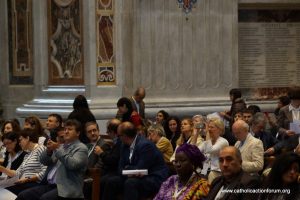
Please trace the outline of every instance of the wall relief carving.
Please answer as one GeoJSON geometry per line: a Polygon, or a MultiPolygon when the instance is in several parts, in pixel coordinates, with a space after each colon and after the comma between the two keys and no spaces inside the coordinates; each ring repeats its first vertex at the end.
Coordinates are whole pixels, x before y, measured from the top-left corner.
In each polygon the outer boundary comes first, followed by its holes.
{"type": "Polygon", "coordinates": [[[49,41],[49,84],[62,85],[84,84],[83,55],[83,49],[82,26],[82,0],[48,0],[48,13],[49,35],[48,33],[49,41]]]}

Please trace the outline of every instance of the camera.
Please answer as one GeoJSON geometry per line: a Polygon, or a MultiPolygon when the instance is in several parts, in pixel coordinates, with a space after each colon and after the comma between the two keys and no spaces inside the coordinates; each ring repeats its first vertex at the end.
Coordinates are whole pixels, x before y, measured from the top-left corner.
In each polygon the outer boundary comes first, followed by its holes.
{"type": "Polygon", "coordinates": [[[195,126],[196,129],[204,129],[205,128],[205,124],[203,123],[197,123],[195,126]]]}

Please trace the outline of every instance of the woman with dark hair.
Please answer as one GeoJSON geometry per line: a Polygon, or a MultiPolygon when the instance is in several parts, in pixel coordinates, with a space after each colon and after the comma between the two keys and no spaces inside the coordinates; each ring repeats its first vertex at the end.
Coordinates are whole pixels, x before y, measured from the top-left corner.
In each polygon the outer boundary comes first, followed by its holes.
{"type": "Polygon", "coordinates": [[[173,163],[177,174],[170,177],[162,184],[159,191],[154,200],[171,200],[176,199],[180,200],[191,199],[195,199],[199,200],[204,199],[208,195],[209,189],[209,185],[207,181],[197,172],[197,168],[202,168],[203,162],[205,161],[205,157],[196,146],[185,143],[177,148],[174,162],[173,163]]]}
{"type": "Polygon", "coordinates": [[[4,122],[2,127],[1,129],[1,133],[3,134],[14,131],[15,132],[21,131],[19,130],[21,129],[19,124],[14,120],[8,120],[4,122]]]}
{"type": "Polygon", "coordinates": [[[230,125],[230,129],[231,128],[234,121],[233,117],[236,113],[241,111],[245,109],[246,108],[246,104],[244,100],[242,98],[242,94],[240,89],[234,88],[235,89],[231,89],[229,92],[230,99],[232,103],[231,106],[230,111],[220,112],[219,114],[228,121],[229,121],[230,125]]]}
{"type": "Polygon", "coordinates": [[[34,131],[34,132],[38,137],[38,144],[43,145],[48,136],[47,135],[44,131],[44,129],[41,123],[39,118],[36,116],[30,116],[26,118],[25,117],[25,122],[23,128],[26,129],[30,129],[34,131]]]}
{"type": "MultiPolygon", "coordinates": [[[[20,166],[23,161],[24,157],[26,154],[26,152],[22,151],[22,150],[19,144],[19,134],[16,132],[9,132],[5,134],[4,134],[2,138],[3,146],[7,147],[6,148],[6,150],[3,164],[2,166],[9,169],[14,170],[15,170],[20,166]]],[[[9,177],[5,174],[0,172],[0,177],[3,178],[1,179],[9,177]]]]}
{"type": "Polygon", "coordinates": [[[272,189],[277,190],[275,189],[280,189],[282,193],[266,193],[260,194],[259,199],[262,200],[289,200],[300,199],[300,192],[299,188],[298,179],[300,168],[300,158],[298,154],[292,153],[286,153],[288,154],[283,154],[277,157],[269,174],[264,185],[265,188],[272,189]],[[283,190],[288,191],[288,193],[284,193],[283,190]]]}
{"type": "Polygon", "coordinates": [[[141,118],[137,112],[133,110],[132,104],[130,100],[126,97],[123,97],[119,99],[117,103],[118,110],[117,117],[119,117],[120,121],[124,122],[128,121],[134,124],[137,129],[141,128],[142,124],[142,122],[141,118]]]}
{"type": "Polygon", "coordinates": [[[161,110],[157,112],[155,120],[155,124],[159,124],[163,126],[164,126],[165,122],[169,116],[169,115],[165,110],[161,110]]]}
{"type": "Polygon", "coordinates": [[[85,143],[85,144],[89,143],[89,141],[85,133],[85,132],[84,128],[86,123],[89,122],[93,121],[94,123],[96,120],[96,119],[92,112],[90,111],[86,97],[82,95],[78,95],[74,100],[73,104],[73,108],[74,110],[69,114],[68,119],[75,119],[81,123],[81,129],[79,138],[81,142],[85,143]]]}
{"type": "Polygon", "coordinates": [[[169,139],[172,145],[173,149],[174,150],[175,150],[177,141],[180,136],[180,131],[181,123],[178,117],[174,116],[167,118],[165,125],[164,123],[164,128],[166,135],[167,139],[169,139]]]}
{"type": "Polygon", "coordinates": [[[31,129],[25,129],[21,131],[20,130],[19,143],[23,151],[29,152],[25,156],[23,161],[19,167],[15,170],[10,169],[0,166],[0,172],[7,174],[10,177],[15,177],[15,176],[19,178],[15,185],[7,188],[6,189],[17,195],[22,191],[28,188],[32,187],[37,186],[42,179],[44,175],[46,170],[46,166],[42,165],[40,162],[40,157],[42,152],[46,150],[46,147],[38,144],[38,137],[35,132],[31,129]]]}

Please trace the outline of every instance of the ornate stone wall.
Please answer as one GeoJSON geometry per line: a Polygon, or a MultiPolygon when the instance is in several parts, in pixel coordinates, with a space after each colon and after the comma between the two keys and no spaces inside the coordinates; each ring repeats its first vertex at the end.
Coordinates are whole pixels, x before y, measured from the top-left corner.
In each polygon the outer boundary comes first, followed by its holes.
{"type": "MultiPolygon", "coordinates": [[[[7,117],[14,117],[16,106],[18,117],[23,117],[33,113],[43,117],[52,112],[58,112],[65,116],[72,110],[72,104],[74,97],[78,94],[84,94],[89,100],[91,107],[98,120],[105,120],[114,116],[116,112],[116,102],[120,96],[129,96],[139,86],[145,86],[147,92],[146,101],[146,112],[148,117],[152,117],[160,109],[164,109],[173,114],[184,116],[228,109],[230,104],[228,97],[229,88],[238,87],[238,21],[237,17],[239,4],[282,3],[294,3],[299,0],[198,0],[188,15],[178,6],[177,1],[147,0],[120,0],[114,1],[104,0],[32,0],[32,4],[33,74],[34,85],[21,85],[17,87],[10,84],[9,74],[8,31],[8,18],[7,1],[0,1],[0,27],[0,44],[1,73],[2,99],[7,117]],[[64,48],[64,40],[69,45],[74,45],[74,48],[64,48]]],[[[272,109],[273,102],[251,102],[258,103],[265,109],[272,109]]]]}
{"type": "Polygon", "coordinates": [[[7,0],[8,21],[9,43],[9,60],[10,84],[14,85],[17,84],[33,84],[33,59],[32,36],[32,0],[7,0]]]}
{"type": "Polygon", "coordinates": [[[48,0],[48,39],[49,65],[48,63],[49,71],[49,85],[80,85],[84,84],[84,69],[83,54],[82,19],[82,0],[48,0]]]}
{"type": "Polygon", "coordinates": [[[230,87],[237,87],[237,0],[228,1],[216,0],[202,0],[197,2],[190,13],[185,14],[175,1],[162,1],[158,0],[146,1],[133,0],[129,3],[123,4],[123,17],[121,29],[125,29],[123,37],[123,47],[122,51],[124,54],[125,81],[124,85],[126,94],[131,93],[137,86],[141,85],[145,86],[148,93],[146,98],[160,99],[174,101],[182,101],[182,97],[187,101],[197,101],[208,98],[224,98],[227,94],[230,87]]]}

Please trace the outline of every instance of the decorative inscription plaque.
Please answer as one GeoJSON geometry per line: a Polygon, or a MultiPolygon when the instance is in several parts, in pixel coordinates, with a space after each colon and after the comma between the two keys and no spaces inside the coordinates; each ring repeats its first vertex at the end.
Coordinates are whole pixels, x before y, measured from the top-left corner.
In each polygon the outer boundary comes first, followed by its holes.
{"type": "Polygon", "coordinates": [[[280,87],[287,87],[291,85],[295,85],[300,84],[300,10],[239,10],[239,84],[241,88],[257,88],[280,87]]]}

